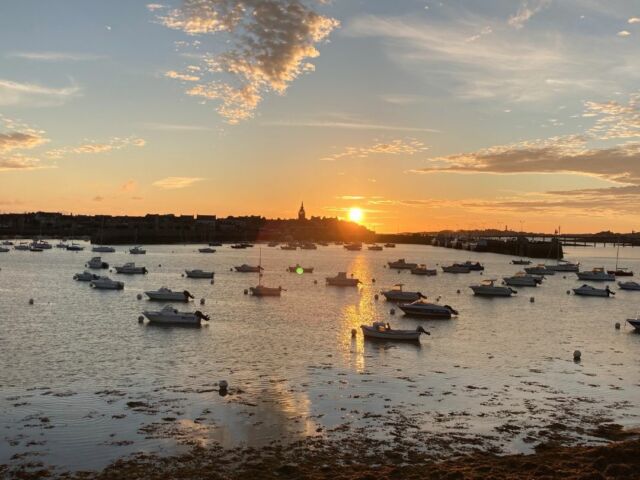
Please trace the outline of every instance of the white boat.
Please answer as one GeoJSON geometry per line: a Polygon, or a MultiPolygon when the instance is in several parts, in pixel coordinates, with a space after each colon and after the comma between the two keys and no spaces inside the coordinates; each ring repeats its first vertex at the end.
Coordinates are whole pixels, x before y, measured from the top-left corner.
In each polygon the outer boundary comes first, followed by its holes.
{"type": "Polygon", "coordinates": [[[435,269],[430,269],[424,264],[420,264],[414,268],[411,269],[411,273],[415,275],[420,275],[433,276],[437,275],[437,270],[435,269]]]}
{"type": "Polygon", "coordinates": [[[406,330],[392,329],[388,323],[379,322],[375,322],[371,325],[361,325],[362,332],[364,337],[370,339],[397,341],[419,341],[420,335],[423,334],[429,335],[431,334],[419,326],[414,330],[406,330]]]}
{"type": "Polygon", "coordinates": [[[524,272],[517,272],[516,274],[510,277],[503,277],[505,284],[509,286],[524,286],[535,287],[542,282],[542,277],[531,275],[524,272]]]}
{"type": "Polygon", "coordinates": [[[43,249],[32,245],[30,245],[29,250],[29,251],[34,252],[43,252],[43,249]]]}
{"type": "Polygon", "coordinates": [[[267,287],[260,284],[255,287],[250,287],[249,290],[253,296],[281,296],[281,293],[284,289],[281,287],[267,287]]]}
{"type": "Polygon", "coordinates": [[[420,299],[427,298],[420,292],[403,291],[403,284],[397,284],[391,289],[386,291],[382,291],[381,294],[385,297],[387,301],[396,302],[413,302],[420,299]]]}
{"type": "Polygon", "coordinates": [[[147,269],[142,266],[137,266],[132,262],[128,262],[123,265],[114,267],[117,273],[124,274],[144,274],[148,273],[147,269]]]}
{"type": "Polygon", "coordinates": [[[214,271],[204,271],[200,269],[195,269],[191,270],[185,270],[186,275],[188,278],[201,279],[213,279],[214,275],[214,271]]]}
{"type": "Polygon", "coordinates": [[[442,268],[443,272],[448,273],[457,273],[455,274],[462,273],[470,273],[471,270],[470,270],[469,266],[461,264],[452,264],[454,265],[446,266],[442,266],[442,268]]]}
{"type": "Polygon", "coordinates": [[[557,272],[578,272],[580,263],[573,263],[566,261],[560,261],[555,265],[546,265],[547,269],[557,272]]]}
{"type": "Polygon", "coordinates": [[[73,243],[71,244],[66,246],[66,250],[69,251],[83,251],[84,249],[84,247],[75,243],[73,243]]]}
{"type": "Polygon", "coordinates": [[[573,289],[575,295],[584,296],[607,297],[611,295],[615,295],[615,292],[611,291],[608,286],[603,289],[584,284],[580,287],[573,289]]]}
{"type": "Polygon", "coordinates": [[[419,265],[416,263],[410,263],[406,262],[404,258],[392,262],[388,262],[388,267],[391,269],[409,269],[409,270],[417,267],[419,265]]]}
{"type": "Polygon", "coordinates": [[[5,247],[0,247],[0,253],[5,253],[10,251],[10,249],[5,247]]]}
{"type": "Polygon", "coordinates": [[[208,247],[203,247],[205,248],[200,248],[197,250],[201,253],[215,253],[216,251],[215,249],[208,247]]]}
{"type": "Polygon", "coordinates": [[[481,296],[491,296],[510,297],[514,293],[518,293],[508,286],[498,286],[494,285],[495,279],[482,280],[481,284],[477,285],[470,286],[474,293],[474,295],[481,296]]]}
{"type": "Polygon", "coordinates": [[[640,290],[640,283],[633,281],[628,281],[624,282],[618,282],[618,285],[620,289],[625,290],[640,290]]]}
{"type": "Polygon", "coordinates": [[[46,241],[40,240],[36,240],[38,241],[33,241],[31,245],[32,248],[36,248],[42,250],[52,249],[52,245],[50,244],[46,241]]]}
{"type": "Polygon", "coordinates": [[[264,270],[260,265],[256,266],[246,265],[248,264],[242,264],[242,265],[234,267],[237,272],[248,273],[257,273],[263,270],[264,270]]]}
{"type": "Polygon", "coordinates": [[[174,291],[166,287],[161,287],[160,289],[153,291],[146,291],[145,293],[149,298],[150,300],[163,301],[187,302],[194,297],[191,293],[186,290],[182,291],[174,291]]]}
{"type": "Polygon", "coordinates": [[[69,245],[61,241],[55,245],[56,248],[63,249],[67,249],[68,246],[69,245]]]}
{"type": "Polygon", "coordinates": [[[96,289],[115,290],[120,290],[124,288],[124,283],[120,281],[115,281],[107,277],[100,277],[95,279],[90,282],[90,286],[96,289]]]}
{"type": "Polygon", "coordinates": [[[615,281],[615,274],[610,274],[605,271],[604,268],[598,267],[599,268],[594,268],[590,271],[584,271],[575,273],[579,279],[585,281],[615,281]]]}
{"type": "Polygon", "coordinates": [[[86,270],[84,272],[75,274],[73,277],[74,280],[88,282],[100,278],[99,276],[93,273],[86,270]]]}
{"type": "Polygon", "coordinates": [[[99,253],[113,253],[115,252],[115,248],[110,246],[96,246],[92,247],[92,252],[99,253]]]}
{"type": "Polygon", "coordinates": [[[103,262],[101,258],[102,257],[94,257],[90,259],[90,260],[86,265],[87,268],[96,269],[105,269],[109,268],[109,264],[107,262],[103,262]]]}
{"type": "Polygon", "coordinates": [[[132,254],[146,254],[146,249],[145,249],[140,246],[134,246],[134,247],[129,249],[129,253],[132,254]]]}
{"type": "Polygon", "coordinates": [[[421,299],[411,303],[399,305],[399,308],[406,314],[404,315],[421,317],[431,319],[450,319],[454,315],[458,315],[458,312],[449,305],[444,305],[428,302],[424,299],[421,299]]]}
{"type": "Polygon", "coordinates": [[[7,246],[13,246],[14,244],[13,242],[8,240],[4,240],[2,243],[2,245],[7,246]]]}
{"type": "Polygon", "coordinates": [[[361,283],[359,279],[347,277],[346,272],[340,272],[334,277],[326,277],[326,284],[331,286],[352,287],[357,287],[359,283],[361,283]]]}
{"type": "Polygon", "coordinates": [[[305,242],[299,247],[303,250],[317,250],[317,245],[311,242],[305,242]]]}
{"type": "Polygon", "coordinates": [[[537,266],[531,267],[527,267],[524,269],[526,273],[534,275],[540,275],[544,276],[555,275],[555,271],[548,268],[547,267],[546,265],[542,264],[538,264],[537,266]]]}
{"type": "Polygon", "coordinates": [[[281,251],[282,250],[286,250],[291,251],[297,250],[297,245],[293,244],[289,244],[280,246],[281,251]]]}
{"type": "Polygon", "coordinates": [[[209,321],[209,316],[199,311],[191,312],[181,312],[168,305],[159,311],[143,311],[143,315],[148,319],[150,323],[169,325],[177,325],[200,326],[202,320],[209,321]]]}

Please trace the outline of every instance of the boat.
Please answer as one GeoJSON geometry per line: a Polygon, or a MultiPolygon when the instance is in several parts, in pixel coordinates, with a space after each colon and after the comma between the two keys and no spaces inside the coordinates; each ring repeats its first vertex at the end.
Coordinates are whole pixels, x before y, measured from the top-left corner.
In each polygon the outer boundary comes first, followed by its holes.
{"type": "Polygon", "coordinates": [[[257,273],[264,269],[259,265],[257,266],[251,266],[246,264],[242,264],[242,265],[234,267],[237,272],[248,273],[257,273]]]}
{"type": "Polygon", "coordinates": [[[71,244],[66,246],[66,250],[69,251],[83,251],[84,249],[84,247],[78,244],[74,243],[71,244]]]}
{"type": "Polygon", "coordinates": [[[546,265],[542,264],[538,264],[537,266],[531,267],[527,267],[524,269],[527,274],[544,276],[555,275],[555,271],[549,269],[546,265]]]}
{"type": "Polygon", "coordinates": [[[387,243],[383,246],[386,248],[396,248],[396,244],[394,243],[387,243]]]}
{"type": "Polygon", "coordinates": [[[360,325],[365,339],[370,339],[396,341],[419,341],[420,335],[422,334],[431,335],[419,325],[415,330],[408,330],[392,329],[388,323],[380,322],[375,322],[371,325],[360,325]]]}
{"type": "Polygon", "coordinates": [[[297,250],[297,245],[293,244],[286,244],[288,245],[284,245],[280,246],[280,249],[283,250],[288,250],[290,251],[297,250]]]}
{"type": "Polygon", "coordinates": [[[542,277],[531,275],[524,272],[517,272],[516,274],[510,277],[503,277],[504,283],[509,286],[524,286],[535,287],[542,282],[542,277]]]}
{"type": "Polygon", "coordinates": [[[401,258],[396,261],[388,262],[388,267],[391,269],[397,269],[399,270],[404,269],[408,269],[410,270],[417,267],[419,265],[416,263],[410,263],[406,262],[404,258],[401,258]]]}
{"type": "Polygon", "coordinates": [[[437,270],[435,269],[430,269],[424,264],[419,264],[419,265],[411,269],[411,273],[415,275],[420,275],[433,276],[437,275],[437,270]]]}
{"type": "Polygon", "coordinates": [[[17,245],[14,246],[14,250],[23,251],[28,251],[30,248],[29,244],[25,243],[26,242],[22,242],[17,245]]]}
{"type": "Polygon", "coordinates": [[[604,289],[595,287],[588,285],[584,284],[580,287],[573,289],[575,295],[584,296],[608,297],[611,295],[615,295],[615,292],[611,291],[607,285],[604,289]]]}
{"type": "Polygon", "coordinates": [[[633,281],[628,281],[624,282],[618,282],[618,285],[620,289],[625,290],[640,290],[640,283],[633,281]]]}
{"type": "Polygon", "coordinates": [[[241,245],[245,248],[252,248],[255,246],[251,243],[245,242],[242,242],[241,245]]]}
{"type": "Polygon", "coordinates": [[[420,292],[403,291],[403,284],[398,284],[394,285],[392,289],[380,292],[385,297],[387,301],[396,302],[412,302],[417,300],[427,298],[420,292]]]}
{"type": "Polygon", "coordinates": [[[223,246],[223,244],[219,242],[210,242],[208,245],[211,247],[219,247],[223,246]]]}
{"type": "Polygon", "coordinates": [[[203,247],[205,248],[200,248],[197,250],[201,253],[215,253],[216,251],[215,249],[208,247],[203,247]]]}
{"type": "Polygon", "coordinates": [[[513,259],[511,262],[511,264],[516,265],[530,265],[531,263],[531,261],[530,260],[522,259],[513,259]]]}
{"type": "Polygon", "coordinates": [[[374,244],[372,245],[368,245],[367,248],[368,250],[373,251],[382,251],[383,249],[383,247],[379,245],[374,244]]]}
{"type": "Polygon", "coordinates": [[[459,265],[468,267],[470,271],[482,271],[484,270],[484,266],[478,262],[476,262],[466,261],[466,262],[459,264],[456,263],[455,265],[459,265]]]}
{"type": "Polygon", "coordinates": [[[408,316],[413,316],[431,319],[450,319],[454,315],[458,315],[458,312],[449,305],[442,305],[426,301],[426,299],[422,298],[411,303],[401,304],[398,307],[408,316]]]}
{"type": "Polygon", "coordinates": [[[148,273],[146,267],[141,266],[137,266],[132,262],[128,262],[123,265],[114,267],[117,273],[122,274],[144,274],[148,273]]]}
{"type": "Polygon", "coordinates": [[[555,265],[546,265],[547,269],[557,272],[578,272],[580,263],[573,263],[566,261],[561,260],[555,265]]]}
{"type": "Polygon", "coordinates": [[[68,245],[68,244],[62,241],[55,245],[56,248],[63,249],[67,249],[68,245]]]}
{"type": "Polygon", "coordinates": [[[491,296],[510,297],[514,293],[518,293],[508,286],[497,286],[494,284],[496,280],[494,279],[488,279],[483,281],[478,285],[474,285],[470,286],[476,296],[491,296]]]}
{"type": "Polygon", "coordinates": [[[280,244],[277,242],[270,242],[266,245],[269,247],[276,247],[280,244]]]}
{"type": "Polygon", "coordinates": [[[447,266],[443,266],[441,267],[443,271],[443,272],[448,273],[457,273],[455,274],[462,273],[470,273],[471,269],[467,266],[462,264],[452,264],[454,265],[447,266]]]}
{"type": "Polygon", "coordinates": [[[350,244],[345,244],[343,248],[350,251],[358,251],[362,250],[362,244],[360,243],[348,243],[350,244]]]}
{"type": "Polygon", "coordinates": [[[181,312],[168,305],[163,307],[161,311],[143,311],[143,315],[153,324],[177,325],[200,326],[202,320],[208,321],[210,317],[197,310],[194,312],[181,312]]]}
{"type": "Polygon", "coordinates": [[[43,249],[32,245],[29,247],[29,251],[34,252],[43,252],[43,249]]]}
{"type": "Polygon", "coordinates": [[[634,319],[627,319],[627,322],[633,327],[634,327],[636,332],[640,332],[640,319],[636,319],[638,318],[634,319]]]}
{"type": "Polygon", "coordinates": [[[5,247],[0,247],[0,253],[5,253],[10,251],[10,249],[5,247]]]}
{"type": "Polygon", "coordinates": [[[96,289],[115,290],[120,290],[124,288],[124,283],[120,281],[115,281],[107,277],[99,277],[91,281],[90,282],[90,286],[96,289]]]}
{"type": "Polygon", "coordinates": [[[73,277],[74,280],[81,281],[89,282],[93,280],[98,280],[99,276],[89,271],[85,270],[84,272],[75,274],[73,277]]]}
{"type": "Polygon", "coordinates": [[[161,301],[186,302],[195,297],[187,290],[181,291],[174,291],[166,287],[162,287],[157,290],[151,291],[145,291],[145,293],[149,298],[149,300],[161,301]]]}
{"type": "Polygon", "coordinates": [[[185,270],[186,277],[196,279],[213,279],[214,275],[214,271],[204,271],[200,269],[194,269],[192,270],[185,270]]]}
{"type": "Polygon", "coordinates": [[[617,247],[616,260],[615,269],[613,270],[608,270],[607,273],[610,274],[617,276],[632,276],[634,275],[633,271],[632,271],[627,268],[623,267],[619,267],[618,263],[619,261],[619,255],[620,245],[619,243],[617,247]]]}
{"type": "Polygon", "coordinates": [[[248,248],[247,245],[243,244],[234,244],[230,246],[232,247],[230,248],[235,249],[244,249],[248,248]]]}
{"type": "Polygon", "coordinates": [[[51,249],[53,248],[51,244],[46,241],[40,240],[34,240],[31,245],[32,248],[34,248],[42,250],[46,250],[51,249]]]}
{"type": "Polygon", "coordinates": [[[321,246],[326,247],[329,245],[327,242],[317,242],[317,244],[321,246]]]}
{"type": "Polygon", "coordinates": [[[303,250],[316,250],[317,248],[317,246],[313,243],[309,242],[305,242],[299,247],[303,250]]]}
{"type": "Polygon", "coordinates": [[[134,247],[129,249],[129,253],[131,254],[135,254],[139,255],[142,254],[146,254],[146,249],[140,246],[134,246],[134,247]]]}
{"type": "Polygon", "coordinates": [[[109,268],[109,264],[107,262],[103,262],[101,258],[102,257],[94,257],[90,259],[90,260],[85,266],[92,269],[105,269],[109,268]]]}
{"type": "Polygon", "coordinates": [[[298,264],[294,265],[296,266],[289,266],[288,268],[288,272],[293,273],[300,273],[298,274],[307,273],[313,273],[314,267],[303,267],[298,264]]]}
{"type": "Polygon", "coordinates": [[[249,289],[250,293],[254,296],[281,296],[281,293],[284,289],[281,287],[268,287],[259,284],[255,287],[250,287],[249,289]]]}
{"type": "Polygon", "coordinates": [[[346,272],[340,272],[334,277],[326,277],[326,284],[331,286],[352,287],[357,287],[359,283],[363,283],[359,279],[347,277],[346,272]]]}
{"type": "Polygon", "coordinates": [[[92,247],[92,252],[99,253],[113,253],[116,251],[114,247],[108,246],[96,246],[92,247]]]}
{"type": "Polygon", "coordinates": [[[615,281],[615,274],[610,274],[605,272],[604,268],[598,267],[599,268],[594,268],[590,271],[584,271],[575,273],[579,279],[585,281],[615,281]]]}
{"type": "Polygon", "coordinates": [[[8,240],[4,240],[3,242],[2,240],[2,245],[7,246],[13,246],[14,244],[13,242],[8,240]]]}

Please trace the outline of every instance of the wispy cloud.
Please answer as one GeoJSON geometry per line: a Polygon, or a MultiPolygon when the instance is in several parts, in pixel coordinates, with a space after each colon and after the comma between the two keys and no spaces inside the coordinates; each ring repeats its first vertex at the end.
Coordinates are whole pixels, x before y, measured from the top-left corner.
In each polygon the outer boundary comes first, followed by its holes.
{"type": "Polygon", "coordinates": [[[412,156],[416,154],[427,150],[429,148],[422,142],[415,139],[396,139],[390,142],[377,142],[370,146],[352,147],[348,147],[341,152],[324,157],[322,160],[327,161],[334,161],[346,158],[365,158],[377,155],[412,156]]]}
{"type": "Polygon", "coordinates": [[[353,121],[313,120],[287,121],[270,121],[262,122],[262,126],[285,127],[329,128],[342,129],[367,130],[402,131],[406,132],[418,132],[439,133],[439,130],[429,128],[383,124],[370,123],[353,121]]]}
{"type": "Polygon", "coordinates": [[[60,52],[45,51],[41,52],[13,52],[6,55],[11,58],[17,58],[35,61],[56,62],[69,61],[73,62],[86,61],[93,61],[105,59],[107,56],[94,54],[67,52],[60,52]]]}
{"type": "Polygon", "coordinates": [[[144,139],[137,137],[127,137],[125,138],[115,137],[106,142],[88,142],[75,146],[67,146],[47,151],[46,156],[52,159],[60,159],[70,154],[78,155],[85,154],[96,154],[105,153],[122,149],[130,146],[137,147],[142,147],[147,143],[144,139]]]}
{"type": "Polygon", "coordinates": [[[617,33],[617,36],[622,37],[626,37],[631,35],[631,33],[630,32],[626,30],[622,30],[617,33]]]}
{"type": "Polygon", "coordinates": [[[49,142],[43,131],[32,128],[25,124],[10,119],[0,115],[0,124],[5,131],[0,131],[0,171],[19,170],[30,170],[39,168],[43,168],[39,159],[32,156],[27,156],[26,152],[37,148],[49,142]]]}
{"type": "Polygon", "coordinates": [[[211,128],[204,126],[200,125],[178,124],[148,122],[140,124],[141,127],[149,130],[164,131],[174,131],[178,132],[183,131],[210,131],[211,128]]]}
{"type": "Polygon", "coordinates": [[[164,75],[169,78],[174,79],[175,79],[187,82],[196,82],[200,80],[200,77],[196,75],[190,74],[181,73],[173,70],[169,71],[167,71],[164,75]]]}
{"type": "Polygon", "coordinates": [[[184,188],[189,187],[198,182],[205,179],[198,177],[168,177],[163,179],[158,180],[152,183],[153,186],[163,189],[180,189],[184,188]]]}
{"type": "Polygon", "coordinates": [[[640,17],[632,17],[628,19],[628,23],[631,24],[636,24],[640,23],[640,17]]]}
{"type": "Polygon", "coordinates": [[[220,54],[207,53],[204,57],[203,70],[211,78],[187,89],[187,95],[220,102],[217,111],[230,123],[237,123],[251,117],[266,92],[273,91],[283,95],[291,82],[303,73],[313,71],[314,67],[308,60],[320,55],[315,45],[327,38],[330,33],[339,24],[336,20],[316,13],[300,0],[184,0],[180,7],[173,9],[152,7],[151,11],[157,11],[158,19],[166,27],[182,31],[189,35],[224,34],[228,41],[226,49],[220,54]],[[222,79],[221,73],[226,73],[230,80],[222,79]]]}
{"type": "Polygon", "coordinates": [[[134,180],[130,179],[120,186],[120,190],[124,192],[132,192],[136,190],[138,186],[138,183],[134,180]]]}
{"type": "Polygon", "coordinates": [[[386,94],[379,97],[384,101],[396,105],[408,105],[412,104],[421,103],[425,101],[425,97],[420,95],[402,94],[386,94]]]}
{"type": "Polygon", "coordinates": [[[79,95],[80,91],[80,87],[74,84],[70,86],[61,88],[49,87],[31,83],[22,83],[0,78],[0,106],[58,106],[79,95]]]}
{"type": "Polygon", "coordinates": [[[551,4],[551,0],[525,0],[521,5],[516,14],[508,18],[508,24],[513,27],[519,29],[523,27],[533,16],[551,4]]]}

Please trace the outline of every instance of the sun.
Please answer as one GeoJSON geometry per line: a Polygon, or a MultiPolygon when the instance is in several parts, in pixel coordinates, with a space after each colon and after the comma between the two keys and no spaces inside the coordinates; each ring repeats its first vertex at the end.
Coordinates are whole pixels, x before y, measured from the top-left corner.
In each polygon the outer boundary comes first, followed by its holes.
{"type": "Polygon", "coordinates": [[[350,207],[348,214],[349,220],[356,223],[360,223],[363,219],[364,215],[363,210],[357,207],[352,207],[351,209],[350,207]]]}

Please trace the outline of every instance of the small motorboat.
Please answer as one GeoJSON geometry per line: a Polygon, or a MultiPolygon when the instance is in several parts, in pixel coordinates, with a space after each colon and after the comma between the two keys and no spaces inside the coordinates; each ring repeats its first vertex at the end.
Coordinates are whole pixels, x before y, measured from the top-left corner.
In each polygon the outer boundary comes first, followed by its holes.
{"type": "Polygon", "coordinates": [[[395,269],[399,270],[404,269],[408,269],[410,270],[417,267],[419,265],[416,263],[412,263],[406,262],[404,258],[401,258],[396,261],[388,262],[388,267],[391,269],[395,269]]]}
{"type": "Polygon", "coordinates": [[[361,251],[362,249],[362,243],[351,243],[344,245],[344,247],[346,250],[353,251],[361,251]]]}
{"type": "Polygon", "coordinates": [[[287,244],[285,245],[280,246],[281,251],[282,250],[286,250],[290,251],[297,250],[297,245],[293,244],[287,244]]]}
{"type": "Polygon", "coordinates": [[[531,267],[527,267],[524,269],[526,273],[533,275],[547,276],[551,275],[555,275],[555,271],[548,268],[547,267],[546,265],[542,264],[538,264],[537,266],[531,267]]]}
{"type": "Polygon", "coordinates": [[[61,241],[55,245],[56,248],[63,249],[67,249],[68,245],[68,244],[63,241],[61,241]]]}
{"type": "Polygon", "coordinates": [[[30,247],[29,244],[22,242],[17,245],[14,246],[14,250],[21,251],[29,251],[30,247]]]}
{"type": "Polygon", "coordinates": [[[288,272],[293,273],[303,274],[304,273],[313,273],[314,267],[303,267],[298,264],[294,265],[296,266],[289,266],[288,268],[288,272]]]}
{"type": "Polygon", "coordinates": [[[264,296],[281,296],[281,292],[285,290],[281,286],[277,287],[267,287],[260,284],[255,287],[250,287],[249,290],[252,295],[261,297],[264,296]]]}
{"type": "Polygon", "coordinates": [[[516,274],[510,277],[503,277],[504,283],[509,286],[520,286],[535,287],[539,285],[542,281],[542,277],[531,275],[524,272],[517,272],[516,274]]]}
{"type": "Polygon", "coordinates": [[[84,249],[84,247],[78,244],[74,243],[71,244],[66,246],[66,250],[69,251],[83,251],[84,249]]]}
{"type": "Polygon", "coordinates": [[[122,290],[124,287],[124,283],[120,281],[115,281],[107,277],[99,277],[91,281],[89,285],[95,289],[112,290],[122,290]]]}
{"type": "Polygon", "coordinates": [[[245,249],[248,247],[244,244],[234,244],[230,246],[232,247],[230,248],[235,249],[245,249]]]}
{"type": "Polygon", "coordinates": [[[455,264],[457,265],[466,266],[468,267],[470,271],[482,271],[484,270],[484,266],[478,262],[466,261],[466,262],[459,264],[455,264]]]}
{"type": "Polygon", "coordinates": [[[223,246],[223,244],[219,242],[210,242],[208,245],[211,247],[219,247],[223,246]]]}
{"type": "Polygon", "coordinates": [[[615,292],[611,291],[608,286],[603,289],[584,284],[580,287],[573,289],[575,295],[584,296],[607,297],[612,296],[610,295],[615,295],[615,292]]]}
{"type": "Polygon", "coordinates": [[[478,285],[474,285],[470,286],[476,296],[488,296],[509,297],[513,294],[517,292],[508,286],[495,286],[495,279],[488,279],[483,281],[478,285]]]}
{"type": "Polygon", "coordinates": [[[246,242],[242,242],[241,245],[245,248],[253,248],[254,246],[254,244],[246,242]]]}
{"type": "Polygon", "coordinates": [[[453,273],[457,274],[462,273],[466,274],[471,272],[470,268],[466,265],[462,264],[452,264],[454,265],[446,266],[442,266],[442,268],[443,272],[448,273],[453,273]]]}
{"type": "Polygon", "coordinates": [[[420,292],[403,291],[403,284],[399,284],[394,285],[392,289],[380,292],[385,297],[387,301],[396,302],[405,302],[409,303],[417,300],[427,298],[420,292]]]}
{"type": "Polygon", "coordinates": [[[576,272],[578,279],[585,281],[615,281],[615,275],[605,272],[604,268],[600,267],[598,268],[594,268],[589,271],[576,272]]]}
{"type": "Polygon", "coordinates": [[[636,318],[637,319],[627,319],[627,321],[633,328],[634,326],[635,331],[640,333],[640,319],[636,318]]]}
{"type": "Polygon", "coordinates": [[[73,277],[74,280],[79,281],[89,282],[97,279],[101,277],[93,273],[86,270],[84,272],[75,274],[73,277]]]}
{"type": "Polygon", "coordinates": [[[52,249],[53,247],[51,244],[46,241],[42,240],[36,240],[32,242],[31,247],[36,249],[45,250],[52,249]]]}
{"type": "Polygon", "coordinates": [[[114,247],[108,246],[96,246],[92,247],[92,252],[99,253],[113,253],[116,251],[114,247]]]}
{"type": "Polygon", "coordinates": [[[137,266],[132,262],[128,262],[123,265],[114,267],[117,273],[122,274],[145,274],[149,272],[145,267],[141,266],[137,266]]]}
{"type": "Polygon", "coordinates": [[[12,241],[8,240],[4,240],[3,242],[2,240],[2,245],[7,246],[12,246],[15,244],[12,241]]]}
{"type": "Polygon", "coordinates": [[[276,247],[280,244],[277,242],[270,242],[266,245],[269,247],[276,247]]]}
{"type": "Polygon", "coordinates": [[[208,321],[210,317],[197,310],[194,312],[181,312],[168,305],[159,311],[143,311],[143,315],[153,324],[177,325],[200,326],[202,320],[208,321]]]}
{"type": "Polygon", "coordinates": [[[0,253],[5,253],[10,251],[10,249],[5,247],[0,247],[0,253]]]}
{"type": "Polygon", "coordinates": [[[359,283],[361,283],[359,279],[347,277],[346,272],[340,272],[334,277],[326,277],[326,284],[331,286],[350,287],[357,287],[359,283]]]}
{"type": "Polygon", "coordinates": [[[317,244],[321,246],[326,247],[329,245],[327,242],[318,242],[317,244]]]}
{"type": "Polygon", "coordinates": [[[216,251],[215,249],[208,247],[203,247],[205,248],[200,248],[197,250],[201,253],[215,253],[216,251]]]}
{"type": "Polygon", "coordinates": [[[387,243],[383,246],[386,248],[396,248],[396,244],[394,243],[387,243]]]}
{"type": "Polygon", "coordinates": [[[161,301],[178,302],[187,302],[194,297],[191,293],[186,290],[182,291],[174,291],[166,287],[161,287],[160,289],[153,291],[146,291],[145,293],[149,298],[149,300],[161,301]]]}
{"type": "Polygon", "coordinates": [[[620,268],[613,270],[607,270],[607,273],[610,274],[617,276],[633,276],[634,272],[626,268],[620,268]]]}
{"type": "Polygon", "coordinates": [[[640,289],[640,283],[633,281],[628,281],[624,282],[618,282],[618,285],[620,289],[625,290],[634,290],[639,291],[640,289]]]}
{"type": "Polygon", "coordinates": [[[516,265],[530,265],[531,263],[531,261],[530,260],[522,259],[513,259],[511,262],[511,264],[516,265]]]}
{"type": "Polygon", "coordinates": [[[109,264],[107,262],[103,262],[101,258],[102,257],[94,257],[90,259],[90,261],[85,265],[87,268],[94,269],[107,269],[109,268],[109,264]]]}
{"type": "Polygon", "coordinates": [[[253,266],[245,264],[242,264],[242,265],[234,267],[237,272],[248,273],[257,273],[263,270],[265,270],[260,266],[253,266]]]}
{"type": "Polygon", "coordinates": [[[132,254],[140,255],[142,254],[146,254],[146,249],[140,246],[134,246],[134,247],[129,249],[129,253],[132,254]]]}
{"type": "Polygon", "coordinates": [[[413,316],[431,319],[450,319],[454,315],[458,315],[458,312],[449,305],[442,305],[435,303],[428,302],[424,299],[420,299],[411,303],[405,304],[400,304],[399,307],[407,316],[413,316]]]}
{"type": "Polygon", "coordinates": [[[419,325],[415,330],[408,330],[392,329],[388,323],[380,322],[375,322],[371,325],[361,325],[363,336],[367,339],[398,341],[419,341],[420,335],[422,334],[431,335],[419,325]]]}
{"type": "Polygon", "coordinates": [[[546,265],[547,269],[557,272],[578,272],[580,263],[573,263],[566,261],[560,261],[555,265],[546,265]]]}
{"type": "Polygon", "coordinates": [[[43,252],[43,249],[35,246],[33,244],[29,247],[29,251],[34,252],[43,252]]]}
{"type": "Polygon", "coordinates": [[[411,274],[418,275],[433,276],[437,275],[437,270],[435,269],[430,269],[424,264],[420,264],[414,268],[411,269],[411,274]]]}
{"type": "Polygon", "coordinates": [[[379,245],[374,244],[366,246],[368,247],[366,248],[371,251],[382,251],[383,249],[383,247],[379,245]]]}
{"type": "Polygon", "coordinates": [[[317,250],[317,245],[311,242],[305,242],[299,247],[303,250],[317,250]]]}
{"type": "Polygon", "coordinates": [[[196,279],[213,279],[214,275],[214,271],[204,271],[200,269],[194,269],[192,270],[185,270],[186,277],[196,279]]]}

